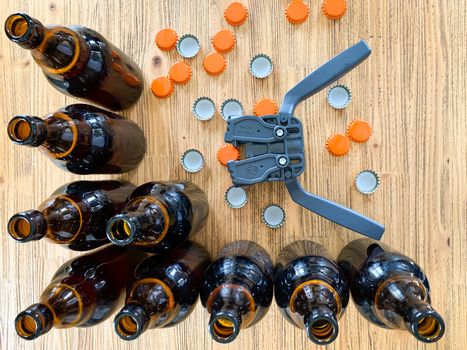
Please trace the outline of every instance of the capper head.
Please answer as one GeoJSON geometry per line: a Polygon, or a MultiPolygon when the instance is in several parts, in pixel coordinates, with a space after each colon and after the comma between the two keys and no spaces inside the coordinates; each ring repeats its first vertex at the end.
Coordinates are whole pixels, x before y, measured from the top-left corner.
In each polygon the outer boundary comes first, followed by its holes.
{"type": "Polygon", "coordinates": [[[244,144],[244,156],[241,160],[228,162],[227,166],[230,172],[233,184],[237,186],[251,185],[262,182],[284,181],[293,200],[302,206],[336,223],[374,239],[380,239],[384,231],[384,226],[350,209],[305,191],[301,186],[297,177],[303,173],[305,166],[303,128],[299,119],[292,114],[299,103],[312,96],[344,75],[362,62],[371,54],[371,50],[363,40],[344,51],[309,75],[285,94],[279,114],[260,117],[252,116],[236,116],[228,118],[225,136],[225,142],[230,143],[237,147],[244,144]]]}

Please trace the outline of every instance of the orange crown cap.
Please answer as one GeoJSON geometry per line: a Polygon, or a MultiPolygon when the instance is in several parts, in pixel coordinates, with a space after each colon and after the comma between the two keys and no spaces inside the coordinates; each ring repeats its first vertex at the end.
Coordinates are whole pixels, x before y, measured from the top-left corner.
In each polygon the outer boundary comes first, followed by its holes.
{"type": "Polygon", "coordinates": [[[178,35],[177,34],[173,29],[169,28],[166,28],[161,30],[157,33],[155,38],[155,42],[158,48],[164,51],[169,51],[175,48],[178,39],[178,35]]]}
{"type": "Polygon", "coordinates": [[[246,20],[248,16],[248,10],[245,5],[239,2],[231,2],[227,7],[224,12],[224,16],[226,20],[230,25],[234,26],[238,26],[244,23],[246,20]]]}
{"type": "Polygon", "coordinates": [[[345,135],[337,133],[332,135],[327,139],[326,143],[326,147],[331,154],[335,156],[342,156],[348,153],[350,149],[350,142],[349,138],[345,135]]]}
{"type": "Polygon", "coordinates": [[[172,82],[169,77],[165,76],[161,76],[156,78],[152,81],[151,88],[152,93],[157,97],[162,98],[166,98],[170,96],[172,94],[173,90],[173,86],[172,82]]]}
{"type": "Polygon", "coordinates": [[[293,24],[299,24],[305,22],[308,17],[309,13],[309,7],[304,1],[300,0],[292,0],[287,6],[285,10],[285,14],[288,21],[293,24]]]}

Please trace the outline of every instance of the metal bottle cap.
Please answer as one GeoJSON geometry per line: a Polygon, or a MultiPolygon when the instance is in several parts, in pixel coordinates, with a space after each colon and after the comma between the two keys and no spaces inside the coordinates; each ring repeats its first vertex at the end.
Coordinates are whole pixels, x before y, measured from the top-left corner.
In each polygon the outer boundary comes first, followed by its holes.
{"type": "Polygon", "coordinates": [[[199,172],[204,166],[204,158],[202,154],[202,153],[195,149],[189,149],[182,155],[181,159],[181,163],[183,167],[187,172],[194,173],[199,172]]]}
{"type": "Polygon", "coordinates": [[[283,208],[277,205],[270,205],[263,209],[262,216],[262,221],[270,228],[277,228],[282,227],[285,221],[285,212],[283,208]]]}
{"type": "Polygon", "coordinates": [[[235,187],[233,186],[229,188],[228,188],[226,192],[225,193],[225,200],[229,207],[236,209],[241,208],[245,206],[248,200],[248,197],[246,192],[243,188],[239,187],[235,187]]]}
{"type": "Polygon", "coordinates": [[[337,85],[329,89],[327,99],[330,106],[335,109],[343,109],[347,107],[350,103],[352,98],[352,95],[350,90],[347,86],[343,85],[337,85]]]}
{"type": "Polygon", "coordinates": [[[198,98],[194,101],[192,110],[195,116],[198,120],[205,121],[210,120],[215,114],[215,105],[213,100],[208,97],[203,97],[198,98]]]}
{"type": "Polygon", "coordinates": [[[358,191],[363,194],[371,194],[376,191],[380,184],[380,177],[375,171],[367,169],[362,171],[356,176],[355,181],[355,185],[358,191]]]}
{"type": "Polygon", "coordinates": [[[201,48],[199,39],[195,36],[191,34],[186,34],[182,36],[181,36],[178,41],[176,46],[177,50],[182,57],[187,58],[192,58],[196,56],[200,50],[200,48],[201,48]]]}
{"type": "Polygon", "coordinates": [[[250,71],[251,73],[254,77],[259,79],[263,79],[267,77],[272,73],[273,69],[273,63],[272,59],[268,56],[264,54],[258,54],[253,57],[250,62],[250,71]]]}
{"type": "Polygon", "coordinates": [[[230,116],[240,116],[244,114],[243,107],[241,103],[236,99],[227,99],[222,103],[221,108],[221,115],[223,119],[227,121],[230,116]]]}

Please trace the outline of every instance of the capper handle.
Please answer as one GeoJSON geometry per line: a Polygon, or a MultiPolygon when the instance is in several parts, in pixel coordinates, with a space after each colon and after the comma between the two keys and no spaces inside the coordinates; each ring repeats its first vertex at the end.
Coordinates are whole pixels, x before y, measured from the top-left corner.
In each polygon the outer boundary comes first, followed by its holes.
{"type": "Polygon", "coordinates": [[[365,60],[371,54],[371,50],[365,41],[361,40],[360,42],[345,50],[310,74],[291,89],[285,95],[280,110],[279,114],[293,114],[298,104],[308,98],[320,91],[353,69],[365,60]]]}

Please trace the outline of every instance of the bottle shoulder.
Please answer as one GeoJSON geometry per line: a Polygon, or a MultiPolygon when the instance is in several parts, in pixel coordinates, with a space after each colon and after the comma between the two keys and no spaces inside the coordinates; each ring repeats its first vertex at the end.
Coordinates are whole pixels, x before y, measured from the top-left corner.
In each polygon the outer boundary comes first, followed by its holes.
{"type": "Polygon", "coordinates": [[[275,271],[275,286],[276,300],[280,306],[288,305],[289,300],[297,287],[304,283],[314,280],[323,281],[335,290],[339,295],[344,307],[348,304],[349,296],[349,287],[345,275],[335,262],[323,256],[303,256],[291,260],[288,264],[284,265],[280,263],[276,264],[275,271]]]}

